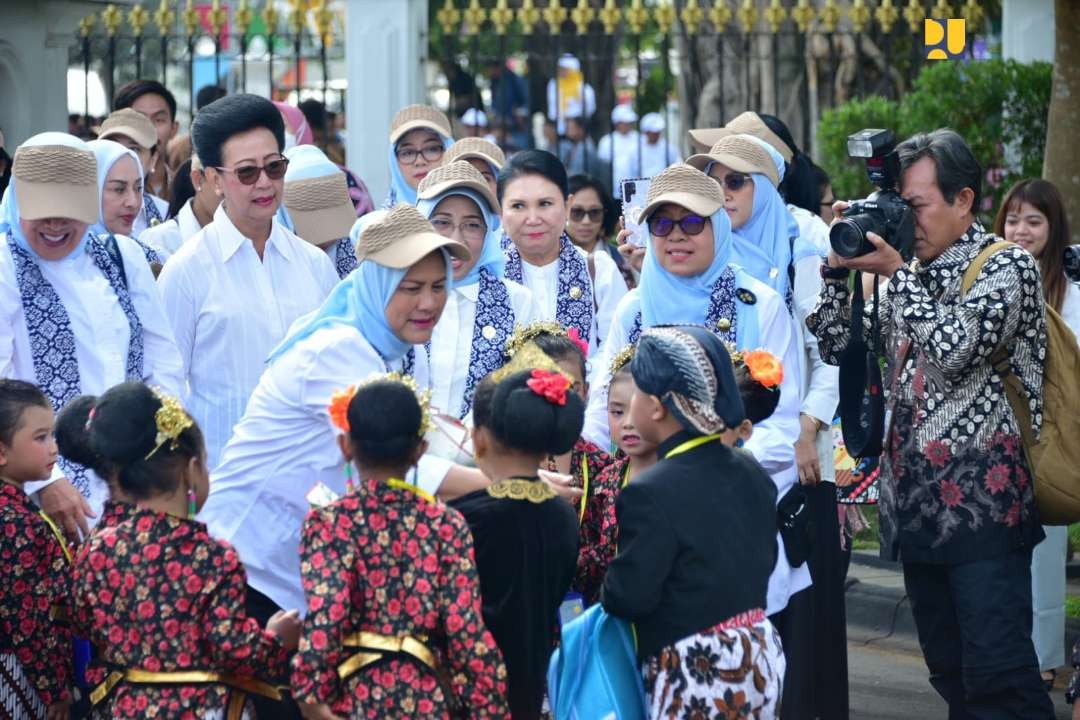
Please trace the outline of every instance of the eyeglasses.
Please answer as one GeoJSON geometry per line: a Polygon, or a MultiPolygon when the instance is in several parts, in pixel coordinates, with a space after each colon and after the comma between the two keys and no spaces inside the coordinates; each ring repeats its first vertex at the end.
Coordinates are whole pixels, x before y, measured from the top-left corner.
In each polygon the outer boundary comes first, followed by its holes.
{"type": "Polygon", "coordinates": [[[424,147],[420,150],[413,148],[405,148],[395,150],[395,156],[398,161],[406,165],[410,165],[415,164],[416,160],[422,155],[425,160],[429,162],[435,162],[442,158],[445,152],[445,148],[441,145],[432,144],[424,147]]]}
{"type": "Polygon", "coordinates": [[[460,229],[463,237],[472,240],[476,240],[483,239],[486,235],[487,231],[487,227],[484,223],[473,220],[469,220],[456,224],[449,220],[444,218],[436,218],[430,221],[436,232],[445,237],[452,237],[455,231],[460,229]]]}
{"type": "Polygon", "coordinates": [[[732,192],[738,192],[752,179],[749,175],[741,173],[730,173],[722,178],[713,177],[721,186],[732,192]]]}
{"type": "Polygon", "coordinates": [[[699,235],[704,229],[706,218],[692,214],[686,216],[676,222],[670,218],[664,217],[653,217],[648,220],[648,225],[650,233],[654,236],[663,237],[670,235],[676,225],[687,235],[699,235]]]}
{"type": "Polygon", "coordinates": [[[590,223],[599,223],[603,218],[603,208],[597,208],[587,209],[580,207],[571,207],[569,214],[571,219],[575,222],[581,222],[587,217],[590,223]]]}
{"type": "Polygon", "coordinates": [[[264,166],[252,165],[246,165],[233,168],[215,167],[218,171],[230,172],[234,174],[239,182],[245,185],[253,185],[257,182],[260,175],[264,170],[269,180],[279,180],[285,175],[289,162],[284,156],[268,162],[264,166]]]}

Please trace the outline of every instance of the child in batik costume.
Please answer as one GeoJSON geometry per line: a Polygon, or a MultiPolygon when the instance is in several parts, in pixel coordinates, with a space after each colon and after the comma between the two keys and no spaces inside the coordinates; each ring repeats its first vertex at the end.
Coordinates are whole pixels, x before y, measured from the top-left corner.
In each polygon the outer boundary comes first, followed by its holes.
{"type": "Polygon", "coordinates": [[[0,378],[0,570],[4,581],[0,582],[0,708],[19,720],[66,720],[71,702],[72,644],[68,620],[66,543],[24,491],[25,482],[48,479],[58,456],[53,434],[54,415],[50,401],[34,384],[0,378]]]}
{"type": "Polygon", "coordinates": [[[72,587],[76,631],[93,643],[105,678],[90,692],[96,716],[116,718],[238,719],[252,716],[248,703],[250,693],[280,699],[278,685],[286,679],[289,653],[299,638],[299,620],[295,610],[272,617],[265,630],[244,612],[246,576],[236,552],[226,543],[213,539],[195,518],[209,491],[204,440],[198,427],[176,398],[165,396],[140,383],[122,383],[103,394],[94,405],[87,438],[90,448],[114,474],[119,488],[136,503],[127,519],[90,537],[75,564],[72,587]]]}
{"type": "Polygon", "coordinates": [[[740,426],[746,415],[723,341],[706,329],[695,326],[662,326],[644,330],[630,367],[637,387],[629,411],[640,436],[658,444],[658,462],[623,488],[617,500],[618,550],[604,578],[601,602],[607,612],[634,624],[650,718],[718,714],[722,717],[744,715],[766,720],[777,716],[785,663],[778,635],[764,615],[768,580],[777,556],[776,488],[767,474],[750,455],[735,451],[720,440],[722,432],[740,426]]]}
{"type": "Polygon", "coordinates": [[[461,515],[404,479],[427,448],[423,438],[429,423],[427,399],[418,397],[414,381],[403,375],[375,375],[360,386],[336,395],[329,415],[343,433],[338,439],[346,462],[356,466],[361,481],[342,498],[310,512],[304,524],[300,548],[302,580],[308,606],[299,652],[291,663],[294,697],[307,718],[507,718],[506,670],[493,637],[484,624],[471,534],[461,515]]]}

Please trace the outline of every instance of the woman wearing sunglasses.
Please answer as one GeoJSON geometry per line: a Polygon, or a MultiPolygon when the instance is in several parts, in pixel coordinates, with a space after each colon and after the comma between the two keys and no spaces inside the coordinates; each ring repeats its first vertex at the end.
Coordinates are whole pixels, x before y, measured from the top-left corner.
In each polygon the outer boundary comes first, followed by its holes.
{"type": "Polygon", "coordinates": [[[592,257],[573,243],[566,232],[568,213],[568,180],[564,165],[552,154],[542,150],[527,150],[515,154],[500,174],[498,185],[503,229],[511,243],[506,248],[507,259],[506,278],[524,285],[532,291],[542,320],[554,320],[566,329],[574,327],[594,352],[607,339],[616,305],[628,290],[615,264],[601,254],[592,257]]]}
{"type": "Polygon", "coordinates": [[[503,350],[517,326],[530,324],[537,314],[532,294],[526,287],[503,278],[506,259],[500,247],[497,225],[498,203],[482,175],[469,162],[457,161],[433,170],[420,184],[417,207],[440,235],[461,242],[470,250],[471,258],[452,259],[453,280],[444,311],[432,335],[430,350],[433,385],[432,405],[439,413],[461,419],[470,414],[474,392],[480,380],[503,365],[503,350]]]}
{"type": "Polygon", "coordinates": [[[318,307],[339,280],[333,264],[322,250],[296,236],[281,224],[278,214],[288,161],[282,154],[285,127],[280,112],[270,101],[248,93],[224,97],[199,110],[192,127],[193,143],[209,181],[222,201],[211,222],[169,259],[158,281],[183,360],[187,387],[183,403],[205,432],[209,467],[214,468],[262,373],[268,353],[282,340],[294,320],[318,307]]]}
{"type": "Polygon", "coordinates": [[[391,122],[389,167],[391,178],[390,189],[383,207],[390,208],[399,203],[415,205],[417,200],[417,188],[426,175],[443,164],[445,153],[453,144],[450,122],[443,113],[432,107],[424,105],[410,105],[398,111],[391,122]]]}
{"type": "MultiPolygon", "coordinates": [[[[791,317],[780,295],[734,263],[731,223],[719,184],[687,164],[675,164],[653,178],[641,217],[647,224],[650,234],[639,286],[624,297],[617,308],[610,335],[599,360],[592,386],[598,389],[590,394],[586,423],[586,438],[602,447],[610,447],[606,410],[609,369],[619,349],[637,342],[643,329],[659,325],[684,324],[703,325],[738,349],[768,349],[790,370],[783,379],[779,404],[773,415],[756,427],[746,447],[770,474],[779,473],[794,462],[794,449],[790,439],[798,435],[799,381],[798,346],[791,317]]],[[[770,613],[787,598],[786,588],[770,588],[770,613]]]]}

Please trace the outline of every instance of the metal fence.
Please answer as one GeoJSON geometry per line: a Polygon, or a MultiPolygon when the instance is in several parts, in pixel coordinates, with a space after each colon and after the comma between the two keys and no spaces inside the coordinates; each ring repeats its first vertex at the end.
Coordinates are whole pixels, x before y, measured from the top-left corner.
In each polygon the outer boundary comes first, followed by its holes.
{"type": "MultiPolygon", "coordinates": [[[[69,54],[70,65],[81,68],[87,85],[93,69],[101,75],[107,99],[111,99],[117,87],[134,78],[156,78],[171,88],[188,111],[195,109],[196,62],[212,62],[215,82],[230,85],[234,91],[244,92],[253,86],[273,97],[285,92],[306,90],[327,99],[342,88],[331,86],[330,71],[332,63],[344,61],[344,47],[339,41],[343,22],[326,0],[293,0],[289,12],[281,12],[271,0],[257,10],[246,0],[240,0],[231,7],[218,0],[198,5],[191,1],[162,0],[152,13],[141,5],[119,6],[112,4],[80,21],[77,41],[69,54]],[[313,64],[319,77],[305,83],[303,79],[313,64]],[[212,53],[204,45],[212,43],[212,53]]],[[[89,88],[84,86],[85,105],[81,110],[90,127],[89,88]]]]}
{"type": "Polygon", "coordinates": [[[647,68],[643,68],[643,49],[652,48],[658,60],[663,99],[677,95],[685,127],[717,126],[744,109],[756,109],[781,116],[803,148],[810,148],[819,111],[851,98],[876,94],[895,98],[905,92],[923,64],[923,19],[964,17],[969,34],[966,53],[974,50],[973,36],[985,13],[976,0],[963,3],[878,0],[853,0],[842,5],[833,0],[654,0],[515,0],[513,8],[508,0],[431,0],[438,5],[432,30],[437,36],[440,59],[478,72],[488,60],[523,54],[528,62],[533,112],[546,112],[543,89],[548,79],[557,75],[557,61],[563,52],[573,52],[580,60],[585,80],[596,87],[598,106],[591,131],[598,135],[610,130],[607,114],[616,96],[610,80],[621,47],[636,70],[631,90],[636,108],[668,114],[668,103],[641,108],[647,68]]]}

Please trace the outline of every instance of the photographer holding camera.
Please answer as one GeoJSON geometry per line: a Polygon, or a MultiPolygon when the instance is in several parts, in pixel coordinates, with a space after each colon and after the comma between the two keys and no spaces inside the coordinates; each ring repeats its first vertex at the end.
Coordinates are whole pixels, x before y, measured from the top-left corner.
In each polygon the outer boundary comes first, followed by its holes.
{"type": "Polygon", "coordinates": [[[838,202],[830,238],[833,249],[821,272],[825,281],[817,309],[806,319],[827,363],[841,365],[841,406],[845,437],[862,435],[871,450],[883,439],[880,511],[881,556],[902,562],[906,587],[932,685],[948,703],[950,718],[1052,718],[1053,706],[1042,684],[1031,639],[1031,551],[1043,537],[1035,505],[1031,470],[1023,453],[1020,429],[990,356],[1000,347],[1008,348],[1009,370],[1022,381],[1037,434],[1041,421],[1046,329],[1037,261],[1019,246],[990,255],[967,294],[961,292],[961,277],[980,251],[1000,239],[985,230],[974,214],[980,203],[981,167],[962,138],[949,129],[909,137],[892,151],[890,132],[868,130],[849,137],[849,154],[867,158],[868,172],[880,191],[858,204],[838,202]],[[854,324],[849,277],[852,270],[886,279],[863,310],[862,292],[855,292],[855,305],[863,322],[854,324]],[[860,387],[842,386],[845,374],[870,380],[860,387]],[[879,354],[887,361],[883,382],[876,377],[879,354]],[[873,337],[870,348],[860,344],[863,332],[873,337]],[[868,422],[863,408],[877,406],[868,422]]]}

